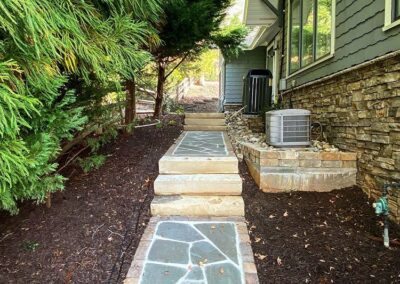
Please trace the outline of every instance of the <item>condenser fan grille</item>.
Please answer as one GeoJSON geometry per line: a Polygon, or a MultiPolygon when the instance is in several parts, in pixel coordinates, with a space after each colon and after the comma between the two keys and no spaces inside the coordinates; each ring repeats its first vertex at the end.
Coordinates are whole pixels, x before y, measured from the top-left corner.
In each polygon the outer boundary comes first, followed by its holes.
{"type": "Polygon", "coordinates": [[[266,131],[267,141],[270,145],[277,146],[306,146],[310,145],[310,112],[306,110],[289,109],[287,110],[272,111],[266,113],[266,131]]]}
{"type": "Polygon", "coordinates": [[[302,116],[298,115],[300,116],[284,116],[282,117],[283,121],[283,142],[309,142],[310,124],[309,116],[302,116]]]}

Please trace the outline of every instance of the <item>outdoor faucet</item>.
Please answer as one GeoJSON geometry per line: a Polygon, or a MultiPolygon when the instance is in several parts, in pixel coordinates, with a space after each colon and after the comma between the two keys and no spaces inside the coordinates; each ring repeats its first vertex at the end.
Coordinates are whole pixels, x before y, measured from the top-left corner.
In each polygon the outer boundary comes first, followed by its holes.
{"type": "Polygon", "coordinates": [[[382,196],[374,203],[373,204],[373,208],[375,208],[375,212],[378,216],[383,215],[384,217],[384,231],[383,236],[384,246],[388,248],[389,248],[389,212],[388,195],[388,191],[391,189],[400,189],[400,183],[385,183],[383,187],[383,189],[382,196]]]}

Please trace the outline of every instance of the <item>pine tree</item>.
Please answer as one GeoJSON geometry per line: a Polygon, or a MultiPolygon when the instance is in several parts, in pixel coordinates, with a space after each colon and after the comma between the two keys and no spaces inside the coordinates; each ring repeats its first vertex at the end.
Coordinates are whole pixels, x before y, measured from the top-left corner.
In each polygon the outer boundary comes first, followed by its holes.
{"type": "Polygon", "coordinates": [[[94,0],[90,1],[70,0],[59,1],[49,0],[2,0],[0,6],[0,208],[17,213],[17,201],[30,199],[42,202],[47,194],[63,188],[64,177],[57,173],[58,165],[56,161],[63,142],[73,138],[75,132],[80,130],[94,118],[87,115],[96,106],[92,103],[101,99],[95,94],[83,94],[84,87],[99,83],[105,85],[110,84],[110,78],[118,78],[111,81],[118,83],[122,80],[133,77],[135,72],[152,57],[143,48],[151,41],[158,42],[150,23],[156,19],[161,11],[158,0],[123,0],[94,0]]]}

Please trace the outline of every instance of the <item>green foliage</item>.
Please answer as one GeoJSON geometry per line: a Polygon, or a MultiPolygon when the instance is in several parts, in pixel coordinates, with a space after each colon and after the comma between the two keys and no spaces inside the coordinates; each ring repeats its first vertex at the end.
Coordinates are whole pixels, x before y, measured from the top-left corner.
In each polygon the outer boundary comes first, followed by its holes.
{"type": "MultiPolygon", "coordinates": [[[[76,133],[94,125],[102,125],[111,119],[115,119],[115,108],[118,108],[118,100],[112,108],[106,99],[109,89],[117,89],[125,78],[130,78],[151,59],[151,55],[143,49],[148,45],[156,46],[161,43],[152,24],[158,20],[161,11],[160,0],[90,0],[86,1],[74,0],[57,1],[51,0],[2,0],[0,4],[0,195],[0,208],[16,214],[18,201],[30,199],[39,202],[43,201],[47,193],[62,189],[65,178],[57,173],[58,165],[57,161],[64,143],[74,138],[76,133]]],[[[89,142],[98,145],[105,143],[108,138],[103,141],[89,142]]],[[[115,123],[107,123],[115,132],[115,123]]],[[[91,164],[98,165],[100,159],[95,159],[91,164]]]]}
{"type": "Polygon", "coordinates": [[[231,0],[199,0],[195,1],[189,0],[183,0],[179,1],[166,1],[163,6],[165,17],[164,24],[159,26],[160,37],[163,43],[162,45],[152,51],[157,59],[163,59],[169,57],[180,57],[189,54],[191,55],[196,54],[211,44],[211,34],[219,30],[219,27],[225,15],[225,11],[230,5],[231,0]]]}
{"type": "Polygon", "coordinates": [[[175,113],[180,114],[184,112],[184,109],[182,105],[181,105],[174,99],[169,96],[167,96],[164,101],[163,107],[163,111],[167,113],[175,113]]]}
{"type": "Polygon", "coordinates": [[[22,246],[23,250],[27,251],[28,252],[32,252],[37,251],[35,250],[39,247],[39,243],[32,241],[27,241],[23,242],[22,246]]]}
{"type": "Polygon", "coordinates": [[[92,170],[100,168],[105,162],[106,161],[106,157],[103,155],[93,155],[91,156],[83,159],[81,158],[79,159],[79,163],[85,173],[87,173],[91,171],[92,170]]]}
{"type": "Polygon", "coordinates": [[[170,120],[168,123],[169,126],[173,126],[177,125],[177,122],[174,120],[170,120]]]}
{"type": "Polygon", "coordinates": [[[248,29],[242,24],[238,18],[233,18],[230,23],[212,34],[212,39],[215,44],[219,47],[225,59],[227,60],[238,57],[245,46],[244,45],[244,40],[248,33],[248,29]]]}

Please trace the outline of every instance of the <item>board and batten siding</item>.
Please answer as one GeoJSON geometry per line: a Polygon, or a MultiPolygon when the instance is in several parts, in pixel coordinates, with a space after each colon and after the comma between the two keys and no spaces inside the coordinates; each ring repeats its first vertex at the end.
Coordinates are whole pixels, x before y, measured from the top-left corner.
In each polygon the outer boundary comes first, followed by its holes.
{"type": "MultiPolygon", "coordinates": [[[[385,1],[381,0],[336,0],[335,47],[333,57],[291,76],[289,74],[287,82],[288,87],[292,86],[292,80],[295,80],[295,87],[335,73],[368,61],[391,52],[396,51],[400,49],[400,26],[384,31],[383,30],[385,19],[385,1]]],[[[288,58],[287,41],[285,44],[285,60],[288,58]]],[[[288,14],[286,14],[285,27],[288,32],[288,14]]],[[[286,70],[284,70],[283,76],[286,77],[286,70]]],[[[288,36],[284,36],[286,42],[288,36]]],[[[286,9],[288,12],[288,3],[286,9]]]]}
{"type": "Polygon", "coordinates": [[[224,104],[242,104],[243,86],[243,77],[247,75],[248,71],[252,69],[266,69],[266,47],[259,47],[253,50],[245,50],[238,58],[227,61],[225,61],[225,84],[224,93],[225,97],[224,104]]]}

